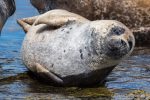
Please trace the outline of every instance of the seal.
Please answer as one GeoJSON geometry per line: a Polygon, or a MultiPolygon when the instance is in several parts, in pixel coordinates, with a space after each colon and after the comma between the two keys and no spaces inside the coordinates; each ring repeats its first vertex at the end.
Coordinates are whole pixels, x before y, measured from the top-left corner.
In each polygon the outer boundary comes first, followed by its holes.
{"type": "Polygon", "coordinates": [[[12,15],[15,11],[16,7],[15,6],[15,1],[13,0],[1,0],[0,3],[0,33],[2,29],[2,28],[4,25],[8,17],[12,15]]]}
{"type": "Polygon", "coordinates": [[[57,86],[90,86],[98,84],[103,83],[105,79],[113,69],[117,65],[125,58],[129,56],[133,50],[135,43],[134,37],[132,33],[125,25],[120,22],[113,20],[101,20],[91,21],[79,15],[69,12],[65,10],[55,9],[57,10],[52,10],[48,12],[41,15],[28,18],[24,18],[17,21],[23,28],[26,33],[27,33],[22,46],[22,58],[23,62],[31,72],[38,76],[42,79],[46,80],[49,84],[57,86]]]}

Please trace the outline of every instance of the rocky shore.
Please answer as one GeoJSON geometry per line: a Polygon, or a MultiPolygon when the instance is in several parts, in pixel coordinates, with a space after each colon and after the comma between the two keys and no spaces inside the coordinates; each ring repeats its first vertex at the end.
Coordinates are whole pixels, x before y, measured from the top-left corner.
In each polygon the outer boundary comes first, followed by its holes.
{"type": "Polygon", "coordinates": [[[83,16],[91,20],[106,19],[118,20],[126,25],[132,30],[135,35],[136,41],[136,46],[148,46],[149,43],[150,45],[150,38],[149,40],[150,34],[150,0],[122,0],[124,1],[116,0],[30,0],[33,6],[36,7],[39,12],[39,13],[43,13],[53,9],[66,9],[66,10],[74,12],[83,16]]]}

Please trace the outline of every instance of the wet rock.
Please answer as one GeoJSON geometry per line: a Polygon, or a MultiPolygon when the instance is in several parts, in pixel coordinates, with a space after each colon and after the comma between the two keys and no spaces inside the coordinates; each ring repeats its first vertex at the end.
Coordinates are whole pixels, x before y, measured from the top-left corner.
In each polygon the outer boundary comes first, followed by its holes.
{"type": "Polygon", "coordinates": [[[132,55],[150,55],[150,47],[136,47],[134,50],[134,52],[132,52],[132,55]]]}
{"type": "Polygon", "coordinates": [[[137,34],[135,34],[136,38],[137,46],[145,46],[145,44],[150,44],[149,38],[147,37],[150,37],[150,32],[146,32],[146,30],[143,34],[143,30],[140,30],[140,27],[150,27],[150,0],[31,0],[32,5],[36,7],[40,13],[43,13],[53,9],[66,9],[66,10],[74,12],[83,16],[91,20],[104,19],[110,19],[117,20],[123,23],[129,27],[131,28],[135,28],[139,31],[134,32],[137,34]],[[146,38],[143,38],[144,37],[146,38]]]}
{"type": "Polygon", "coordinates": [[[136,41],[136,46],[146,46],[150,47],[150,27],[142,27],[138,29],[134,29],[133,31],[136,41]]]}
{"type": "Polygon", "coordinates": [[[149,100],[150,98],[150,93],[146,92],[142,90],[135,90],[135,91],[128,93],[127,96],[128,97],[132,98],[132,100],[149,100]]]}
{"type": "Polygon", "coordinates": [[[120,21],[125,24],[129,27],[148,26],[150,25],[150,14],[149,16],[150,10],[150,0],[122,0],[124,1],[116,0],[31,0],[32,5],[34,5],[39,11],[41,13],[47,12],[48,10],[57,9],[65,9],[69,11],[74,12],[83,16],[91,20],[102,19],[112,19],[120,21]]]}
{"type": "Polygon", "coordinates": [[[0,3],[0,30],[1,32],[2,28],[6,21],[8,17],[12,15],[15,11],[15,1],[13,0],[1,0],[0,3]]]}
{"type": "Polygon", "coordinates": [[[132,33],[126,26],[119,22],[114,20],[101,20],[91,21],[81,16],[74,13],[69,12],[65,10],[53,10],[41,15],[23,19],[17,21],[23,28],[27,33],[23,43],[22,50],[22,58],[24,63],[27,67],[30,70],[42,79],[46,80],[50,84],[60,86],[90,86],[99,84],[103,83],[105,79],[115,66],[119,64],[122,59],[128,57],[131,53],[133,49],[135,44],[134,37],[132,33]]]}

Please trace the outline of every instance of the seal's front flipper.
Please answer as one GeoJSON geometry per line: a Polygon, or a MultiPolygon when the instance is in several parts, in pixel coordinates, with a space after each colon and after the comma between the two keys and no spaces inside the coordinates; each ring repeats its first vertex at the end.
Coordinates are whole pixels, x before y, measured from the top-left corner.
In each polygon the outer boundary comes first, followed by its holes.
{"type": "Polygon", "coordinates": [[[81,22],[89,21],[89,20],[81,16],[74,13],[69,12],[65,10],[55,9],[57,10],[52,10],[43,14],[39,16],[38,17],[34,23],[34,25],[44,24],[48,25],[52,27],[60,27],[71,21],[75,21],[79,22],[83,23],[81,22]]]}
{"type": "Polygon", "coordinates": [[[54,83],[58,84],[62,84],[63,86],[63,80],[55,74],[51,72],[44,67],[37,63],[35,65],[34,72],[35,70],[37,74],[43,76],[45,78],[50,78],[45,80],[50,80],[54,83]]]}
{"type": "Polygon", "coordinates": [[[28,32],[31,27],[31,25],[22,20],[17,20],[17,23],[22,27],[26,34],[28,32]]]}

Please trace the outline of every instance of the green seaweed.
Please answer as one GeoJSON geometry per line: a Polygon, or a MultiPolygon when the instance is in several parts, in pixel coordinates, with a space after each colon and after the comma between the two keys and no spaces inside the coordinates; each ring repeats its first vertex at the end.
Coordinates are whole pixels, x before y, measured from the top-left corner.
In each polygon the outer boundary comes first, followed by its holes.
{"type": "Polygon", "coordinates": [[[71,89],[68,91],[69,95],[76,97],[102,97],[100,96],[108,97],[112,97],[113,95],[113,93],[106,88],[104,87],[99,87],[95,88],[83,88],[71,89]]]}
{"type": "Polygon", "coordinates": [[[46,86],[47,87],[43,86],[41,86],[37,89],[40,90],[42,92],[49,93],[62,94],[71,96],[76,97],[102,97],[100,96],[108,97],[112,97],[113,95],[113,93],[111,91],[104,87],[100,87],[88,88],[71,87],[56,87],[48,86],[50,87],[46,86]]]}
{"type": "MultiPolygon", "coordinates": [[[[112,97],[114,94],[106,88],[105,87],[101,87],[87,88],[71,87],[59,87],[47,86],[49,85],[45,86],[45,85],[43,86],[39,86],[38,90],[38,94],[39,92],[40,94],[35,96],[31,95],[26,97],[26,100],[32,100],[33,98],[37,98],[43,100],[46,98],[50,99],[51,97],[52,96],[48,94],[51,94],[60,96],[60,98],[64,97],[65,98],[69,98],[69,97],[78,99],[76,98],[112,98],[112,97]]],[[[31,90],[30,92],[32,93],[31,90]]]]}
{"type": "Polygon", "coordinates": [[[14,82],[18,80],[29,79],[30,78],[27,73],[20,73],[16,75],[3,78],[0,79],[0,83],[6,83],[4,84],[14,82]]]}

